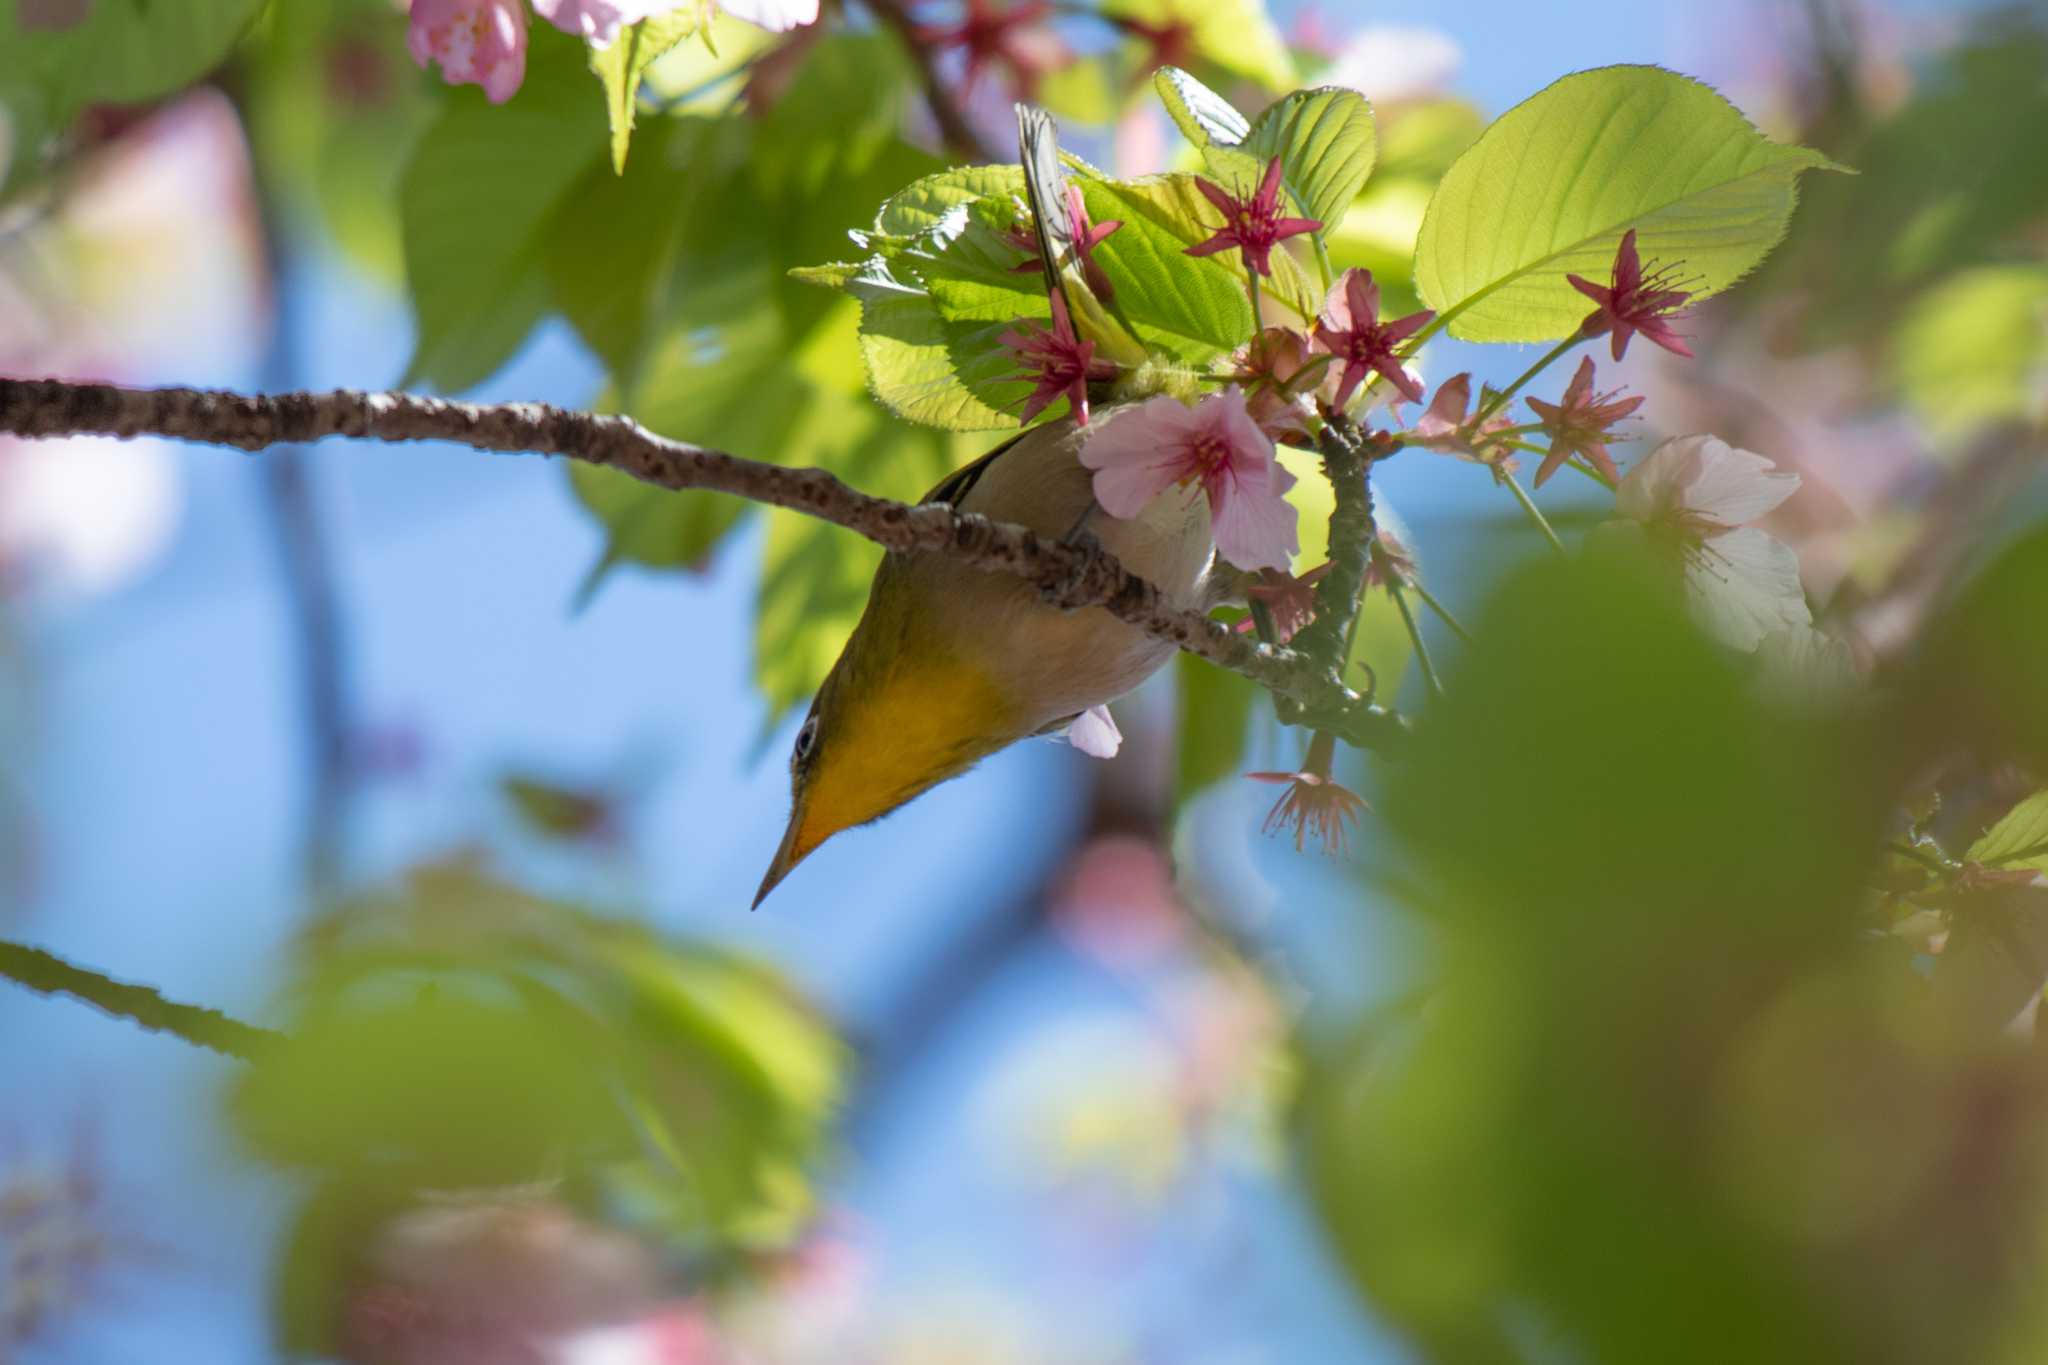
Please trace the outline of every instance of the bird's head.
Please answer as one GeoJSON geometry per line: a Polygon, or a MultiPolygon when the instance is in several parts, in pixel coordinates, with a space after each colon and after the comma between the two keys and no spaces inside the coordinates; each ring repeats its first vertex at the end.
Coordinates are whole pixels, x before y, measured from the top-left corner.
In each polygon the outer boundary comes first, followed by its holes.
{"type": "Polygon", "coordinates": [[[756,907],[794,867],[835,833],[884,817],[934,785],[963,772],[984,757],[1023,736],[1017,710],[994,677],[945,646],[928,613],[894,612],[884,573],[870,599],[869,608],[819,692],[795,741],[790,760],[792,807],[786,831],[754,900],[756,907]]]}

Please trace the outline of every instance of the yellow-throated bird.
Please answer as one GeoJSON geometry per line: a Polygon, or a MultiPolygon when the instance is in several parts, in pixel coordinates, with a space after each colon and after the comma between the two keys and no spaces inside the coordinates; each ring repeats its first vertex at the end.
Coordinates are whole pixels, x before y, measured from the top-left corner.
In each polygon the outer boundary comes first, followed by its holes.
{"type": "MultiPolygon", "coordinates": [[[[863,615],[819,692],[795,742],[791,760],[792,810],[785,834],[755,898],[756,906],[798,863],[833,834],[879,818],[1014,741],[1059,729],[1082,712],[1132,690],[1166,662],[1174,648],[1094,607],[1067,613],[1044,603],[1035,587],[1015,576],[982,572],[936,553],[891,554],[878,568],[863,615]]],[[[1207,499],[1176,488],[1157,496],[1138,518],[1120,521],[1094,507],[1090,473],[1077,459],[1088,431],[1067,418],[1031,429],[947,478],[924,498],[1060,538],[1080,525],[1127,569],[1155,583],[1177,606],[1197,610],[1211,604],[1214,554],[1207,499]]]]}

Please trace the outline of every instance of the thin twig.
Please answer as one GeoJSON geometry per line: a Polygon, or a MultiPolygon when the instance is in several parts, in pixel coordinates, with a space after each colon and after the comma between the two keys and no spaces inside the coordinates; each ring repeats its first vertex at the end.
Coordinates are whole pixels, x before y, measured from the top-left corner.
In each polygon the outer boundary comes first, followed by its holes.
{"type": "Polygon", "coordinates": [[[1261,683],[1355,746],[1384,751],[1399,745],[1407,731],[1400,719],[1366,702],[1338,679],[1332,667],[1302,652],[1254,643],[1204,615],[1176,608],[1156,586],[1122,568],[1112,555],[1044,539],[1029,529],[931,503],[915,507],[862,494],[822,469],[782,467],[659,437],[624,416],[581,413],[535,403],[480,405],[415,395],[348,391],[260,395],[176,388],[146,390],[99,384],[0,378],[0,432],[29,437],[99,434],[125,438],[148,434],[258,451],[282,443],[306,443],[337,435],[386,441],[444,440],[485,451],[555,455],[614,468],[661,488],[718,491],[813,516],[847,528],[895,552],[937,552],[984,571],[1015,574],[1038,586],[1053,604],[1072,611],[1096,605],[1153,636],[1261,683]]]}
{"type": "Polygon", "coordinates": [[[17,943],[0,941],[0,976],[43,994],[70,996],[110,1016],[128,1020],[144,1028],[178,1037],[188,1043],[245,1061],[255,1060],[264,1049],[284,1040],[282,1034],[237,1020],[216,1010],[166,1000],[155,988],[118,981],[98,972],[76,966],[45,951],[17,943]]]}
{"type": "Polygon", "coordinates": [[[916,67],[927,103],[947,150],[958,159],[976,162],[993,162],[1001,159],[970,123],[961,104],[939,68],[935,51],[919,32],[919,26],[902,0],[863,0],[877,20],[895,31],[916,67]]]}

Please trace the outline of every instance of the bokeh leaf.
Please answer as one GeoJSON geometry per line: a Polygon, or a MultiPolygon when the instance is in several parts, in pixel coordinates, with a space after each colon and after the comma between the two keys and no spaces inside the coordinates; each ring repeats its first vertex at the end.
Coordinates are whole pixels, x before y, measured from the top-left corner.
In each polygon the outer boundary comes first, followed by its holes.
{"type": "Polygon", "coordinates": [[[1808,169],[1841,169],[1814,151],[1767,141],[1729,102],[1703,84],[1652,66],[1614,66],[1567,76],[1505,114],[1449,169],[1430,204],[1416,247],[1416,281],[1423,300],[1445,317],[1453,337],[1506,343],[1550,340],[1570,335],[1590,309],[1565,278],[1568,272],[1605,282],[1621,237],[1634,227],[1641,257],[1677,267],[1695,298],[1719,293],[1756,266],[1784,234],[1795,202],[1797,176],[1808,169]]]}
{"type": "Polygon", "coordinates": [[[403,174],[399,197],[407,275],[418,335],[405,383],[425,382],[453,392],[471,388],[507,362],[550,306],[544,231],[571,190],[601,153],[604,123],[589,94],[580,44],[541,25],[530,47],[527,78],[516,96],[502,107],[489,105],[477,89],[451,91],[444,111],[417,144],[403,174]]]}

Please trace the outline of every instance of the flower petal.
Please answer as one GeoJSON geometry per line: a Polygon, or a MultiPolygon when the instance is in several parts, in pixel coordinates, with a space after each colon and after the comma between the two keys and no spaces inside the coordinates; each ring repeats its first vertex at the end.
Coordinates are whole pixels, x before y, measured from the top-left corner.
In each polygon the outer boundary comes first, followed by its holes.
{"type": "Polygon", "coordinates": [[[731,16],[772,32],[783,32],[815,22],[819,14],[818,0],[720,0],[719,8],[731,16]]]}
{"type": "Polygon", "coordinates": [[[1684,506],[1724,526],[1737,527],[1755,521],[1787,500],[1800,488],[1799,475],[1777,471],[1771,459],[1731,446],[1717,437],[1707,436],[1699,438],[1697,471],[1683,494],[1684,506]]]}
{"type": "Polygon", "coordinates": [[[1065,737],[1072,746],[1084,754],[1101,759],[1112,759],[1120,749],[1121,733],[1107,707],[1099,705],[1088,709],[1077,716],[1065,732],[1065,737]]]}
{"type": "Polygon", "coordinates": [[[1298,512],[1284,497],[1276,481],[1268,480],[1264,489],[1245,483],[1220,489],[1212,501],[1212,523],[1218,551],[1233,564],[1245,569],[1270,568],[1286,570],[1298,550],[1298,512]]]}
{"type": "Polygon", "coordinates": [[[1797,558],[1791,548],[1758,528],[1744,528],[1710,539],[1688,559],[1686,576],[1689,596],[1710,630],[1738,650],[1750,651],[1769,633],[1783,627],[1811,626],[1811,615],[1803,594],[1797,558]]]}
{"type": "Polygon", "coordinates": [[[1080,463],[1095,472],[1093,487],[1096,500],[1110,515],[1126,520],[1139,515],[1154,497],[1196,471],[1190,467],[1185,453],[1189,429],[1188,410],[1173,397],[1162,395],[1117,413],[1094,430],[1079,452],[1080,463]]]}

